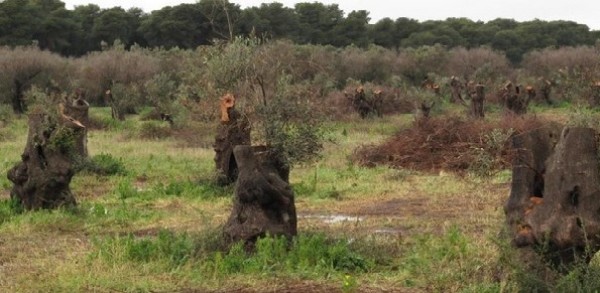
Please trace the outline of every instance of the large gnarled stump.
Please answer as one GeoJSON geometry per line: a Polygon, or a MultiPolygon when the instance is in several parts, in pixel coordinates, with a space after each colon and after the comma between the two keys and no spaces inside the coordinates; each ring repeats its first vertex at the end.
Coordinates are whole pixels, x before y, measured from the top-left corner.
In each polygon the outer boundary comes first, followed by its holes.
{"type": "Polygon", "coordinates": [[[223,184],[228,184],[233,182],[237,179],[238,173],[238,167],[233,152],[234,147],[238,145],[250,145],[251,141],[250,132],[251,131],[250,124],[247,118],[235,109],[235,98],[232,94],[227,94],[221,98],[220,106],[221,116],[220,124],[218,128],[214,146],[215,154],[215,163],[219,178],[219,182],[223,184]]]}
{"type": "Polygon", "coordinates": [[[82,124],[75,120],[66,119],[59,116],[59,122],[47,114],[39,111],[29,115],[29,130],[27,142],[24,152],[21,156],[22,161],[8,171],[8,179],[14,184],[11,193],[11,197],[18,202],[26,209],[47,209],[75,205],[76,201],[71,192],[69,185],[74,172],[73,168],[74,134],[84,128],[82,124]]]}
{"type": "Polygon", "coordinates": [[[257,151],[261,149],[245,145],[247,146],[235,146],[234,151],[235,158],[238,163],[239,175],[236,183],[234,204],[232,212],[224,228],[224,235],[230,243],[243,241],[247,249],[252,249],[257,239],[266,235],[292,237],[297,234],[297,220],[294,201],[294,194],[286,178],[282,178],[280,166],[275,161],[269,151],[257,151]]]}
{"type": "Polygon", "coordinates": [[[583,256],[583,252],[589,249],[594,253],[600,246],[600,178],[596,132],[590,128],[564,128],[559,136],[556,127],[535,130],[515,137],[512,142],[517,154],[513,168],[513,177],[511,195],[505,207],[508,225],[513,236],[514,245],[521,247],[542,248],[543,255],[556,263],[570,263],[576,255],[583,256]]]}

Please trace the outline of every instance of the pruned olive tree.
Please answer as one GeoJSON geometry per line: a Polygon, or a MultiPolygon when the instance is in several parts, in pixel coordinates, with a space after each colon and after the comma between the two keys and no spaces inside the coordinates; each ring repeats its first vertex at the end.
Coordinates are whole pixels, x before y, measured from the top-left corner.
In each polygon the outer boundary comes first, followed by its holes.
{"type": "Polygon", "coordinates": [[[113,110],[113,118],[118,119],[123,119],[125,112],[141,104],[145,94],[143,84],[160,71],[159,60],[143,50],[133,47],[129,50],[125,50],[124,46],[116,41],[115,45],[101,52],[94,52],[77,60],[79,81],[78,82],[79,86],[88,90],[88,99],[95,104],[108,104],[113,110]]]}
{"type": "Polygon", "coordinates": [[[25,98],[25,92],[34,85],[40,88],[45,89],[50,87],[61,88],[66,86],[68,73],[68,60],[48,51],[43,51],[34,46],[12,48],[4,47],[0,47],[0,103],[10,104],[15,114],[22,114],[26,112],[27,108],[27,102],[25,98]]]}
{"type": "MultiPolygon", "coordinates": [[[[228,145],[228,149],[233,149],[234,157],[225,157],[228,164],[235,164],[237,176],[234,207],[223,231],[226,238],[231,242],[243,241],[247,248],[251,248],[257,239],[266,235],[284,236],[290,238],[296,235],[297,225],[293,191],[289,185],[289,168],[294,163],[307,161],[316,157],[322,148],[323,137],[315,111],[310,111],[308,96],[310,92],[305,84],[295,79],[290,69],[294,67],[293,60],[283,61],[273,53],[274,47],[253,38],[238,38],[230,43],[222,44],[208,55],[205,65],[207,69],[207,88],[217,94],[231,92],[236,96],[241,114],[249,118],[254,134],[253,140],[245,138],[239,140],[240,145],[228,145]],[[263,146],[241,145],[250,141],[263,146]]],[[[224,132],[217,135],[215,147],[217,169],[221,168],[219,158],[223,157],[222,137],[232,137],[228,133],[233,127],[220,127],[224,132]]],[[[233,103],[221,103],[221,125],[232,124],[233,103]]]]}

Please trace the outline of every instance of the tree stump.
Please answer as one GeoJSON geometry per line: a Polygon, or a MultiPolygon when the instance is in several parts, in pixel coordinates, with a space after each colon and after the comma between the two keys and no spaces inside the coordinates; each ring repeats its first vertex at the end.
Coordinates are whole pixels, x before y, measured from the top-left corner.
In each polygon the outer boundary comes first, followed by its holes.
{"type": "Polygon", "coordinates": [[[236,183],[234,204],[232,212],[224,228],[224,234],[229,243],[243,241],[247,249],[252,250],[257,239],[266,235],[292,237],[297,234],[297,220],[294,201],[294,194],[288,182],[279,175],[280,171],[269,152],[257,152],[255,147],[241,145],[234,148],[234,153],[239,169],[239,175],[236,183]]]}
{"type": "Polygon", "coordinates": [[[590,104],[591,107],[596,107],[600,105],[600,81],[597,81],[591,85],[591,89],[590,104]]]}
{"type": "Polygon", "coordinates": [[[111,110],[111,117],[116,120],[123,121],[125,120],[125,114],[119,107],[116,100],[114,98],[111,90],[109,88],[105,93],[105,103],[110,106],[111,110]]]}
{"type": "Polygon", "coordinates": [[[548,105],[552,105],[553,103],[550,96],[552,88],[552,83],[551,81],[546,79],[540,78],[539,83],[539,87],[543,101],[545,101],[548,105]]]}
{"type": "Polygon", "coordinates": [[[484,109],[485,91],[485,87],[480,83],[479,83],[474,86],[474,94],[472,94],[471,101],[471,115],[476,118],[484,118],[484,109]]]}
{"type": "Polygon", "coordinates": [[[85,128],[78,129],[75,133],[75,150],[77,155],[81,158],[88,158],[87,141],[87,130],[90,125],[89,114],[89,104],[84,98],[84,94],[79,90],[77,90],[75,98],[71,100],[67,100],[63,105],[64,110],[63,114],[72,118],[76,120],[82,124],[85,128]]]}
{"type": "Polygon", "coordinates": [[[519,85],[515,86],[510,82],[507,82],[503,89],[502,96],[504,101],[504,105],[507,112],[518,115],[526,114],[529,101],[529,99],[522,94],[521,88],[519,85]]]}
{"type": "Polygon", "coordinates": [[[234,147],[238,145],[250,145],[251,141],[250,134],[251,129],[248,119],[234,108],[235,104],[235,98],[232,94],[227,94],[221,98],[220,106],[221,114],[221,120],[218,128],[214,146],[215,154],[215,160],[216,167],[219,177],[219,183],[224,184],[234,183],[238,175],[238,167],[233,152],[234,147]]]}
{"type": "Polygon", "coordinates": [[[70,206],[75,205],[76,201],[69,187],[71,179],[74,174],[72,155],[74,148],[74,133],[85,127],[76,120],[63,120],[57,121],[47,114],[39,111],[29,114],[29,130],[27,142],[24,152],[21,157],[22,161],[8,171],[8,179],[14,184],[11,193],[11,197],[18,202],[26,209],[50,209],[62,206],[70,206]]]}
{"type": "Polygon", "coordinates": [[[450,102],[455,103],[460,102],[464,104],[465,104],[465,102],[463,98],[461,93],[463,88],[463,86],[460,81],[456,76],[452,76],[450,80],[451,94],[450,102]]]}
{"type": "Polygon", "coordinates": [[[517,153],[513,168],[513,176],[511,194],[504,208],[509,229],[512,233],[513,243],[518,247],[534,247],[555,264],[571,263],[577,256],[584,256],[586,249],[594,254],[600,247],[600,212],[600,177],[596,131],[590,128],[565,128],[558,136],[556,127],[551,127],[536,130],[514,137],[513,146],[517,153]]]}
{"type": "Polygon", "coordinates": [[[374,108],[368,100],[367,100],[365,92],[363,87],[359,86],[352,95],[348,94],[346,95],[351,101],[352,106],[354,109],[360,116],[363,119],[367,118],[370,114],[374,112],[374,108]]]}
{"type": "Polygon", "coordinates": [[[534,87],[530,85],[529,85],[525,87],[525,91],[527,95],[527,99],[528,98],[530,102],[531,101],[535,100],[537,93],[534,87]]]}

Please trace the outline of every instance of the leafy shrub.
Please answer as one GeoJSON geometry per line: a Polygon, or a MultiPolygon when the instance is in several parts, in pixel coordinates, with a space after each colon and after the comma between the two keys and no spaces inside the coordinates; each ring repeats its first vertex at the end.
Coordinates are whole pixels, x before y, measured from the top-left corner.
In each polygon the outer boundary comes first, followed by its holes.
{"type": "Polygon", "coordinates": [[[23,212],[23,208],[21,204],[16,200],[12,199],[7,199],[9,200],[4,200],[0,201],[0,224],[1,224],[8,221],[15,215],[23,212]]]}
{"type": "Polygon", "coordinates": [[[139,132],[139,137],[146,139],[161,139],[169,137],[172,135],[172,129],[166,122],[152,121],[142,122],[139,132]]]}
{"type": "Polygon", "coordinates": [[[76,169],[79,171],[83,171],[105,176],[118,175],[126,175],[127,173],[126,169],[123,163],[122,159],[118,159],[109,154],[102,153],[92,157],[81,162],[76,169]]]}

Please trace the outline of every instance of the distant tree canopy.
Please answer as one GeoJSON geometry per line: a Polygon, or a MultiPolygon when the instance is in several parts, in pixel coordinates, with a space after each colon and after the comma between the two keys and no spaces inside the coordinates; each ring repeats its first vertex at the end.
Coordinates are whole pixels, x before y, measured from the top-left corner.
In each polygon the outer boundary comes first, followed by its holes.
{"type": "Polygon", "coordinates": [[[275,39],[289,39],[299,44],[316,44],[342,47],[350,45],[366,47],[372,44],[395,49],[439,44],[450,48],[459,46],[469,48],[485,45],[504,52],[511,61],[519,62],[524,54],[533,50],[551,47],[593,45],[600,36],[600,31],[592,31],[585,25],[569,21],[545,21],[537,20],[520,22],[510,19],[496,19],[488,22],[474,21],[464,18],[450,18],[440,21],[419,21],[403,17],[396,19],[384,18],[373,24],[369,24],[369,12],[362,10],[345,13],[335,4],[328,5],[316,2],[299,3],[292,7],[285,7],[282,3],[273,2],[243,9],[238,5],[227,0],[201,0],[197,3],[169,6],[147,13],[137,8],[126,10],[119,7],[103,9],[93,4],[77,6],[72,10],[65,9],[65,3],[59,0],[0,0],[0,45],[14,46],[36,44],[41,48],[69,56],[77,56],[102,49],[102,44],[111,44],[117,39],[127,47],[136,44],[143,47],[158,47],[187,49],[212,43],[217,39],[230,39],[235,35],[253,35],[275,39]]]}

